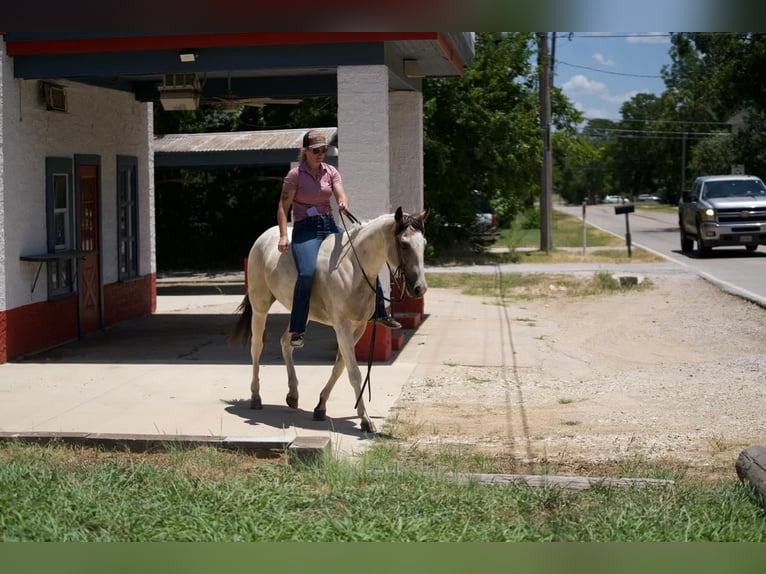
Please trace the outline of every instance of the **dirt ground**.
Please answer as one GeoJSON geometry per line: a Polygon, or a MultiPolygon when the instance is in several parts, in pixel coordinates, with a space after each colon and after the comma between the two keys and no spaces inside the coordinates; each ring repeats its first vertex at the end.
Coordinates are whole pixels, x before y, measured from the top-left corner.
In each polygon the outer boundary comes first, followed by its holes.
{"type": "MultiPolygon", "coordinates": [[[[409,382],[397,404],[392,435],[411,442],[414,448],[444,452],[449,449],[480,450],[506,462],[505,472],[538,472],[543,468],[561,474],[613,474],[640,462],[672,466],[700,476],[736,477],[734,465],[740,452],[749,445],[766,443],[766,310],[722,291],[691,273],[640,277],[649,288],[603,295],[572,297],[565,294],[529,300],[510,298],[506,303],[510,349],[496,366],[457,364],[435,366],[428,375],[409,382]]],[[[433,299],[440,290],[432,289],[428,295],[433,299]]],[[[483,304],[494,305],[498,302],[488,298],[483,304]]]]}

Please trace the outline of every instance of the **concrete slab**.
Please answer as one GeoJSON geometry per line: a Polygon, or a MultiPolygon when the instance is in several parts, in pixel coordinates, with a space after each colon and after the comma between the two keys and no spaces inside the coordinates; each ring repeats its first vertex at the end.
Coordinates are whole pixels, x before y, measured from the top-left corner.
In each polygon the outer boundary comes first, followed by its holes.
{"type": "MultiPolygon", "coordinates": [[[[249,409],[251,367],[248,347],[226,345],[225,340],[235,322],[242,295],[178,295],[158,296],[158,309],[154,315],[126,322],[108,331],[0,366],[0,433],[79,433],[90,434],[233,437],[276,440],[289,444],[299,437],[327,437],[334,452],[360,453],[372,437],[362,434],[354,406],[355,398],[345,373],[339,380],[327,405],[328,420],[314,421],[311,413],[329,376],[336,351],[333,329],[312,322],[307,329],[306,346],[294,353],[299,381],[300,402],[298,410],[286,407],[287,377],[277,340],[290,319],[286,310],[276,304],[269,318],[261,370],[261,388],[264,410],[249,409]]],[[[414,365],[399,364],[392,360],[373,365],[371,402],[365,394],[371,419],[381,428],[414,365]]]]}

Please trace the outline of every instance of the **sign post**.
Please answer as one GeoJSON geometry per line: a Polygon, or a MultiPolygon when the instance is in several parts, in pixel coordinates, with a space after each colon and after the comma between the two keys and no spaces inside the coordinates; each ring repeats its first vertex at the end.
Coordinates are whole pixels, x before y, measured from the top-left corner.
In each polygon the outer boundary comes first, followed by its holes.
{"type": "Polygon", "coordinates": [[[624,204],[626,205],[615,206],[615,214],[625,214],[626,232],[626,242],[628,253],[629,259],[632,255],[631,250],[631,239],[629,223],[629,213],[634,212],[635,208],[633,204],[624,204]]]}

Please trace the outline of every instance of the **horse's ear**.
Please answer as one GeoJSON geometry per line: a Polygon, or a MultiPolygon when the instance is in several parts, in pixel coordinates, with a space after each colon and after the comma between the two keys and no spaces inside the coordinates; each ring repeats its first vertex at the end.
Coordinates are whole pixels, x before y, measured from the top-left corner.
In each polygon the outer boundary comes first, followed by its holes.
{"type": "Polygon", "coordinates": [[[418,215],[418,219],[420,219],[423,223],[426,220],[429,213],[429,209],[427,208],[426,208],[418,215]]]}
{"type": "Polygon", "coordinates": [[[397,223],[401,223],[403,219],[403,214],[402,207],[400,206],[396,209],[395,216],[395,220],[397,223]]]}

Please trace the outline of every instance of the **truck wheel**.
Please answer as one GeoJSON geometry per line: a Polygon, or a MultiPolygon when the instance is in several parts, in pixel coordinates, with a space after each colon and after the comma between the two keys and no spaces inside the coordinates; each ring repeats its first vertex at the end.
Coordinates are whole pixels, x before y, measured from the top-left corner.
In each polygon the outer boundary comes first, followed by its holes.
{"type": "Polygon", "coordinates": [[[692,238],[688,238],[682,227],[680,229],[680,243],[682,252],[689,252],[693,251],[694,242],[692,238]]]}
{"type": "Polygon", "coordinates": [[[700,257],[707,257],[711,252],[712,248],[704,244],[704,240],[702,238],[702,233],[700,228],[698,224],[697,229],[697,249],[700,257]]]}

